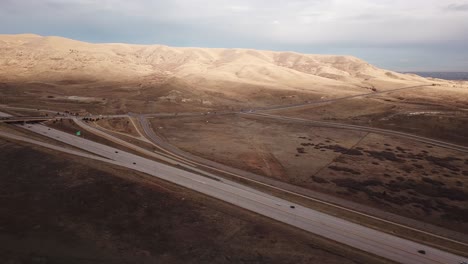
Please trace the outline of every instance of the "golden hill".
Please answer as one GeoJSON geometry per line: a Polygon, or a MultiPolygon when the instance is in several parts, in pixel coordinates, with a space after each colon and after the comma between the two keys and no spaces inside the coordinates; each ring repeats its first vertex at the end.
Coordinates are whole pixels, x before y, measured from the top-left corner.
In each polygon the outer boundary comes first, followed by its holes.
{"type": "Polygon", "coordinates": [[[367,81],[374,80],[391,83],[425,82],[423,78],[386,71],[375,67],[357,58],[349,56],[319,55],[312,55],[289,52],[279,52],[238,49],[176,48],[159,45],[99,44],[86,43],[59,37],[44,37],[28,34],[26,35],[0,35],[0,73],[3,78],[16,79],[54,80],[84,78],[103,80],[109,79],[160,76],[182,78],[186,81],[225,81],[269,86],[281,88],[306,88],[311,85],[336,86],[360,85],[367,81]]]}

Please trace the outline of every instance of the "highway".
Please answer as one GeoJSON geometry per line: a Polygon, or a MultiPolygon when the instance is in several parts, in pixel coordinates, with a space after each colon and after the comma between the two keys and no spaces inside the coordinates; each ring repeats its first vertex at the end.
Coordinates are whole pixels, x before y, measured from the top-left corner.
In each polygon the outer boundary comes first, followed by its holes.
{"type": "Polygon", "coordinates": [[[272,106],[261,108],[257,108],[256,111],[265,111],[284,110],[288,110],[301,107],[318,104],[334,102],[344,100],[361,97],[371,96],[384,94],[399,91],[418,88],[427,87],[432,87],[429,85],[417,85],[413,86],[410,86],[393,89],[386,90],[380,91],[375,91],[368,93],[351,95],[343,97],[329,99],[316,101],[307,101],[309,102],[295,104],[279,106],[272,106]]]}
{"type": "MultiPolygon", "coordinates": [[[[161,139],[154,132],[147,121],[147,117],[201,116],[209,113],[186,113],[134,114],[130,113],[126,115],[91,115],[86,118],[110,118],[133,117],[138,118],[147,137],[163,152],[155,153],[145,150],[125,141],[117,139],[98,129],[90,127],[77,119],[85,118],[66,115],[58,117],[65,119],[72,119],[84,128],[100,136],[137,151],[164,161],[172,165],[170,166],[129,153],[102,145],[91,141],[86,143],[73,141],[84,139],[39,125],[30,125],[30,130],[36,132],[96,154],[100,157],[68,150],[43,143],[42,146],[84,157],[114,164],[143,172],[211,196],[282,222],[286,223],[319,235],[392,260],[403,263],[460,263],[463,258],[459,256],[381,232],[306,208],[213,175],[197,168],[203,166],[220,172],[238,176],[236,168],[221,168],[216,164],[206,163],[206,160],[184,152],[161,139]],[[427,254],[419,254],[417,250],[424,250],[427,254]]],[[[348,99],[361,96],[365,96],[425,86],[415,86],[374,93],[356,95],[289,106],[271,107],[267,109],[259,109],[246,112],[217,112],[216,115],[227,114],[239,114],[248,116],[306,123],[315,126],[343,129],[350,129],[406,138],[433,145],[464,152],[468,152],[468,147],[453,144],[396,131],[345,124],[288,117],[268,114],[268,110],[278,110],[348,99]]],[[[30,143],[41,144],[24,138],[16,138],[30,143]]],[[[292,193],[284,189],[268,186],[279,190],[292,193]]],[[[0,136],[13,137],[0,132],[0,136]]]]}
{"type": "Polygon", "coordinates": [[[40,122],[54,119],[55,118],[43,117],[2,117],[4,118],[0,118],[0,122],[7,123],[12,123],[29,122],[40,122]]]}
{"type": "MultiPolygon", "coordinates": [[[[292,121],[304,123],[315,126],[320,127],[355,130],[356,131],[373,132],[371,133],[381,134],[410,139],[420,142],[463,152],[468,153],[468,147],[433,139],[402,132],[391,130],[355,125],[322,121],[311,120],[284,116],[274,115],[263,112],[258,112],[253,111],[249,112],[226,112],[221,114],[237,114],[254,116],[286,121],[292,121]]],[[[92,115],[85,117],[66,116],[50,117],[6,117],[0,118],[0,122],[8,123],[27,122],[37,122],[58,119],[73,119],[96,118],[124,118],[137,117],[141,122],[148,117],[174,117],[174,114],[144,114],[140,115],[134,114],[122,114],[120,115],[92,115]]],[[[200,113],[187,113],[178,115],[179,117],[200,116],[200,113]]],[[[145,128],[146,134],[151,134],[145,128]]],[[[166,144],[163,142],[158,142],[161,144],[166,144]]],[[[171,146],[166,146],[167,148],[171,148],[171,146]]],[[[155,137],[154,140],[158,141],[155,137]]]]}
{"type": "MultiPolygon", "coordinates": [[[[467,153],[468,147],[423,137],[407,133],[383,129],[361,126],[347,124],[318,121],[267,114],[270,111],[291,109],[295,108],[309,106],[318,104],[335,102],[360,97],[365,97],[379,95],[393,92],[419,88],[432,87],[429,85],[416,85],[387,90],[353,95],[342,97],[323,100],[313,101],[291,105],[273,106],[261,108],[256,108],[249,111],[223,111],[204,113],[197,112],[175,113],[151,113],[141,114],[133,113],[113,115],[91,115],[83,117],[75,117],[57,111],[41,109],[42,112],[55,113],[63,115],[56,118],[68,119],[77,118],[81,119],[86,118],[122,118],[137,117],[143,125],[142,120],[149,117],[186,117],[213,114],[219,115],[234,114],[255,115],[259,117],[268,117],[274,119],[281,120],[305,122],[312,125],[316,126],[332,128],[356,130],[407,138],[421,142],[437,146],[460,151],[467,153]]],[[[33,109],[21,107],[14,107],[0,104],[0,108],[12,109],[13,110],[39,111],[39,109],[33,109]]],[[[177,152],[178,150],[154,137],[152,140],[157,142],[173,152],[177,152]]],[[[146,134],[151,136],[151,132],[145,129],[146,134]]],[[[48,119],[55,119],[53,116],[48,119]]]]}
{"type": "MultiPolygon", "coordinates": [[[[457,264],[464,259],[459,256],[365,227],[301,206],[225,179],[212,179],[135,155],[127,152],[110,147],[41,125],[35,124],[24,128],[34,132],[49,137],[95,154],[101,157],[85,156],[89,158],[95,159],[139,171],[199,192],[279,221],[336,241],[400,263],[453,263],[457,264]],[[419,250],[424,250],[425,254],[418,253],[419,250]]],[[[8,137],[33,143],[32,140],[0,132],[1,136],[8,137]]],[[[54,149],[81,156],[86,154],[71,153],[70,150],[54,147],[54,149]]],[[[44,142],[40,145],[47,147],[44,142]]]]}
{"type": "Polygon", "coordinates": [[[377,128],[362,126],[341,123],[337,123],[324,121],[319,121],[299,118],[283,116],[275,115],[264,113],[258,113],[253,112],[249,113],[242,113],[243,115],[247,115],[285,121],[291,121],[305,123],[313,126],[322,127],[341,129],[346,129],[358,131],[369,132],[403,138],[411,139],[416,141],[433,145],[462,152],[468,153],[468,147],[464,146],[433,139],[402,132],[377,128]]]}
{"type": "Polygon", "coordinates": [[[137,116],[146,137],[152,141],[162,150],[174,157],[190,161],[198,167],[207,169],[257,184],[278,191],[299,197],[357,215],[363,216],[369,219],[376,220],[387,225],[390,231],[394,227],[403,228],[407,230],[417,232],[433,238],[443,240],[444,242],[468,246],[468,244],[460,241],[449,238],[446,236],[456,237],[461,240],[464,235],[448,230],[443,230],[438,227],[432,228],[430,224],[425,223],[426,230],[422,230],[413,226],[420,226],[421,222],[388,212],[380,210],[376,208],[368,208],[367,206],[318,192],[271,178],[235,168],[210,160],[200,157],[184,151],[171,144],[155,133],[145,115],[137,116]],[[365,212],[373,212],[372,216],[365,212]]]}
{"type": "Polygon", "coordinates": [[[167,158],[167,156],[163,155],[160,153],[152,152],[146,149],[144,149],[128,142],[110,135],[98,129],[84,123],[76,118],[73,118],[73,121],[80,127],[94,134],[104,138],[118,144],[133,150],[137,151],[142,154],[161,160],[173,165],[179,165],[179,161],[175,161],[174,159],[167,158]]]}

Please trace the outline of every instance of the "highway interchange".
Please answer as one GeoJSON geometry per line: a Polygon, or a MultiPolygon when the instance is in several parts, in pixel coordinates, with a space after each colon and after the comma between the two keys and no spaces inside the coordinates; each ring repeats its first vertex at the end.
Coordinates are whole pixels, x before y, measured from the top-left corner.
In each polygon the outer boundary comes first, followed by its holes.
{"type": "MultiPolygon", "coordinates": [[[[0,136],[41,146],[63,152],[139,171],[188,188],[276,220],[370,253],[401,263],[461,263],[466,260],[462,257],[448,252],[379,231],[304,207],[298,204],[293,203],[204,171],[197,168],[198,161],[188,157],[160,139],[149,126],[146,118],[150,116],[158,116],[158,114],[148,115],[128,114],[130,115],[96,115],[91,117],[103,117],[107,118],[124,117],[137,117],[140,122],[146,136],[165,153],[154,153],[148,150],[144,155],[153,157],[166,163],[166,164],[82,138],[38,124],[30,124],[22,127],[32,132],[37,133],[86,151],[87,153],[60,147],[0,131],[0,136]]],[[[328,122],[316,121],[272,115],[254,111],[236,113],[238,114],[296,122],[307,122],[313,125],[320,126],[365,131],[409,138],[430,144],[457,150],[468,153],[467,147],[394,131],[328,122]]],[[[62,116],[59,118],[71,118],[85,129],[100,136],[132,149],[139,148],[132,144],[116,138],[97,129],[87,126],[76,117],[62,116]]],[[[188,115],[200,115],[200,113],[189,113],[188,115]]],[[[137,152],[145,153],[140,147],[137,152]]],[[[169,117],[174,114],[164,114],[169,117]]]]}
{"type": "MultiPolygon", "coordinates": [[[[373,254],[401,263],[460,263],[463,259],[462,257],[434,248],[394,236],[325,214],[279,198],[222,178],[209,178],[175,167],[167,165],[124,151],[85,139],[38,124],[32,124],[24,127],[28,130],[84,150],[97,156],[86,154],[55,146],[54,149],[68,153],[98,160],[142,172],[191,189],[279,221],[373,254]],[[425,254],[417,253],[423,249],[425,254]]],[[[25,138],[1,132],[1,136],[40,145],[44,147],[49,145],[25,138]]]]}

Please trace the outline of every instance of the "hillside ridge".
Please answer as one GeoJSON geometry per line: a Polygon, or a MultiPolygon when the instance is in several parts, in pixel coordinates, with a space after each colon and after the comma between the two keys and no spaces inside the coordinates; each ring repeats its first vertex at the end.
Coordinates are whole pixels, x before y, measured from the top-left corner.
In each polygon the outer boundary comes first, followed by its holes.
{"type": "Polygon", "coordinates": [[[233,83],[251,85],[280,89],[299,89],[303,90],[320,88],[341,87],[345,90],[374,87],[378,83],[389,83],[395,86],[430,82],[428,80],[417,76],[380,69],[354,56],[302,54],[289,51],[284,52],[247,49],[169,47],[164,45],[140,45],[117,43],[90,43],[54,36],[42,36],[31,34],[0,35],[0,78],[12,81],[21,80],[54,82],[66,79],[117,80],[125,80],[139,78],[143,80],[166,79],[182,79],[189,85],[208,86],[200,89],[218,89],[221,83],[233,83]]]}

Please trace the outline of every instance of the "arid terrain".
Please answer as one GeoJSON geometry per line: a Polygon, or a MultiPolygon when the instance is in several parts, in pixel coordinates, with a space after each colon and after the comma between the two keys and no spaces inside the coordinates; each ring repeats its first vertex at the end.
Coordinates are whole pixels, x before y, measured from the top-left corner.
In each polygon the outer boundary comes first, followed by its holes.
{"type": "Polygon", "coordinates": [[[393,92],[387,94],[355,98],[303,107],[299,107],[294,109],[278,110],[277,114],[288,116],[316,120],[354,124],[407,132],[423,136],[461,144],[468,145],[468,102],[466,88],[454,87],[444,87],[442,92],[440,87],[434,86],[425,87],[393,92]]]}
{"type": "Polygon", "coordinates": [[[3,102],[34,106],[46,105],[57,110],[70,108],[102,113],[167,111],[172,112],[200,111],[208,109],[237,109],[301,103],[310,100],[318,100],[379,91],[416,85],[430,85],[434,83],[446,86],[457,85],[452,81],[430,80],[414,75],[398,73],[379,69],[355,57],[327,55],[307,55],[290,52],[277,52],[236,49],[175,48],[156,45],[151,46],[118,44],[91,44],[58,37],[42,37],[35,35],[0,35],[0,84],[3,102]]]}
{"type": "Polygon", "coordinates": [[[152,119],[155,130],[171,143],[186,151],[208,159],[296,185],[320,191],[362,203],[466,233],[468,229],[468,210],[466,203],[468,196],[466,189],[468,172],[468,154],[399,138],[363,132],[340,129],[323,128],[307,125],[238,116],[211,116],[213,117],[152,119]]]}
{"type": "Polygon", "coordinates": [[[349,254],[345,257],[338,255],[348,251],[330,242],[325,243],[297,230],[274,223],[255,215],[187,190],[132,172],[70,156],[64,157],[49,151],[0,140],[2,150],[0,154],[1,186],[0,213],[4,216],[0,220],[0,257],[4,263],[153,263],[157,262],[172,263],[237,263],[241,262],[260,263],[360,263],[371,260],[359,255],[349,254]]]}
{"type": "MultiPolygon", "coordinates": [[[[50,128],[74,134],[78,131],[87,139],[157,160],[152,154],[160,154],[184,165],[228,177],[232,171],[223,170],[225,165],[248,177],[253,175],[336,199],[333,204],[346,207],[348,202],[362,205],[357,211],[388,220],[386,213],[402,217],[390,219],[403,226],[407,218],[413,228],[468,243],[468,109],[468,82],[427,78],[380,69],[360,59],[350,56],[319,55],[239,49],[176,48],[158,45],[92,44],[59,37],[28,35],[0,35],[0,112],[21,117],[42,116],[48,119],[44,124],[50,128]],[[82,122],[108,135],[102,136],[78,123],[82,122]],[[123,146],[112,136],[127,143],[123,146]]],[[[181,263],[377,263],[381,260],[215,199],[141,173],[11,140],[0,138],[0,187],[0,214],[5,217],[0,219],[0,257],[14,263],[181,263]]],[[[0,123],[0,131],[29,136],[18,123],[0,123]]],[[[272,193],[282,190],[273,190],[237,179],[241,183],[272,193]]],[[[378,226],[386,232],[394,234],[391,227],[378,226]]],[[[44,142],[53,143],[52,139],[39,138],[44,142]]],[[[439,247],[444,243],[432,242],[439,247]]],[[[281,197],[291,198],[285,193],[281,197]]]]}

